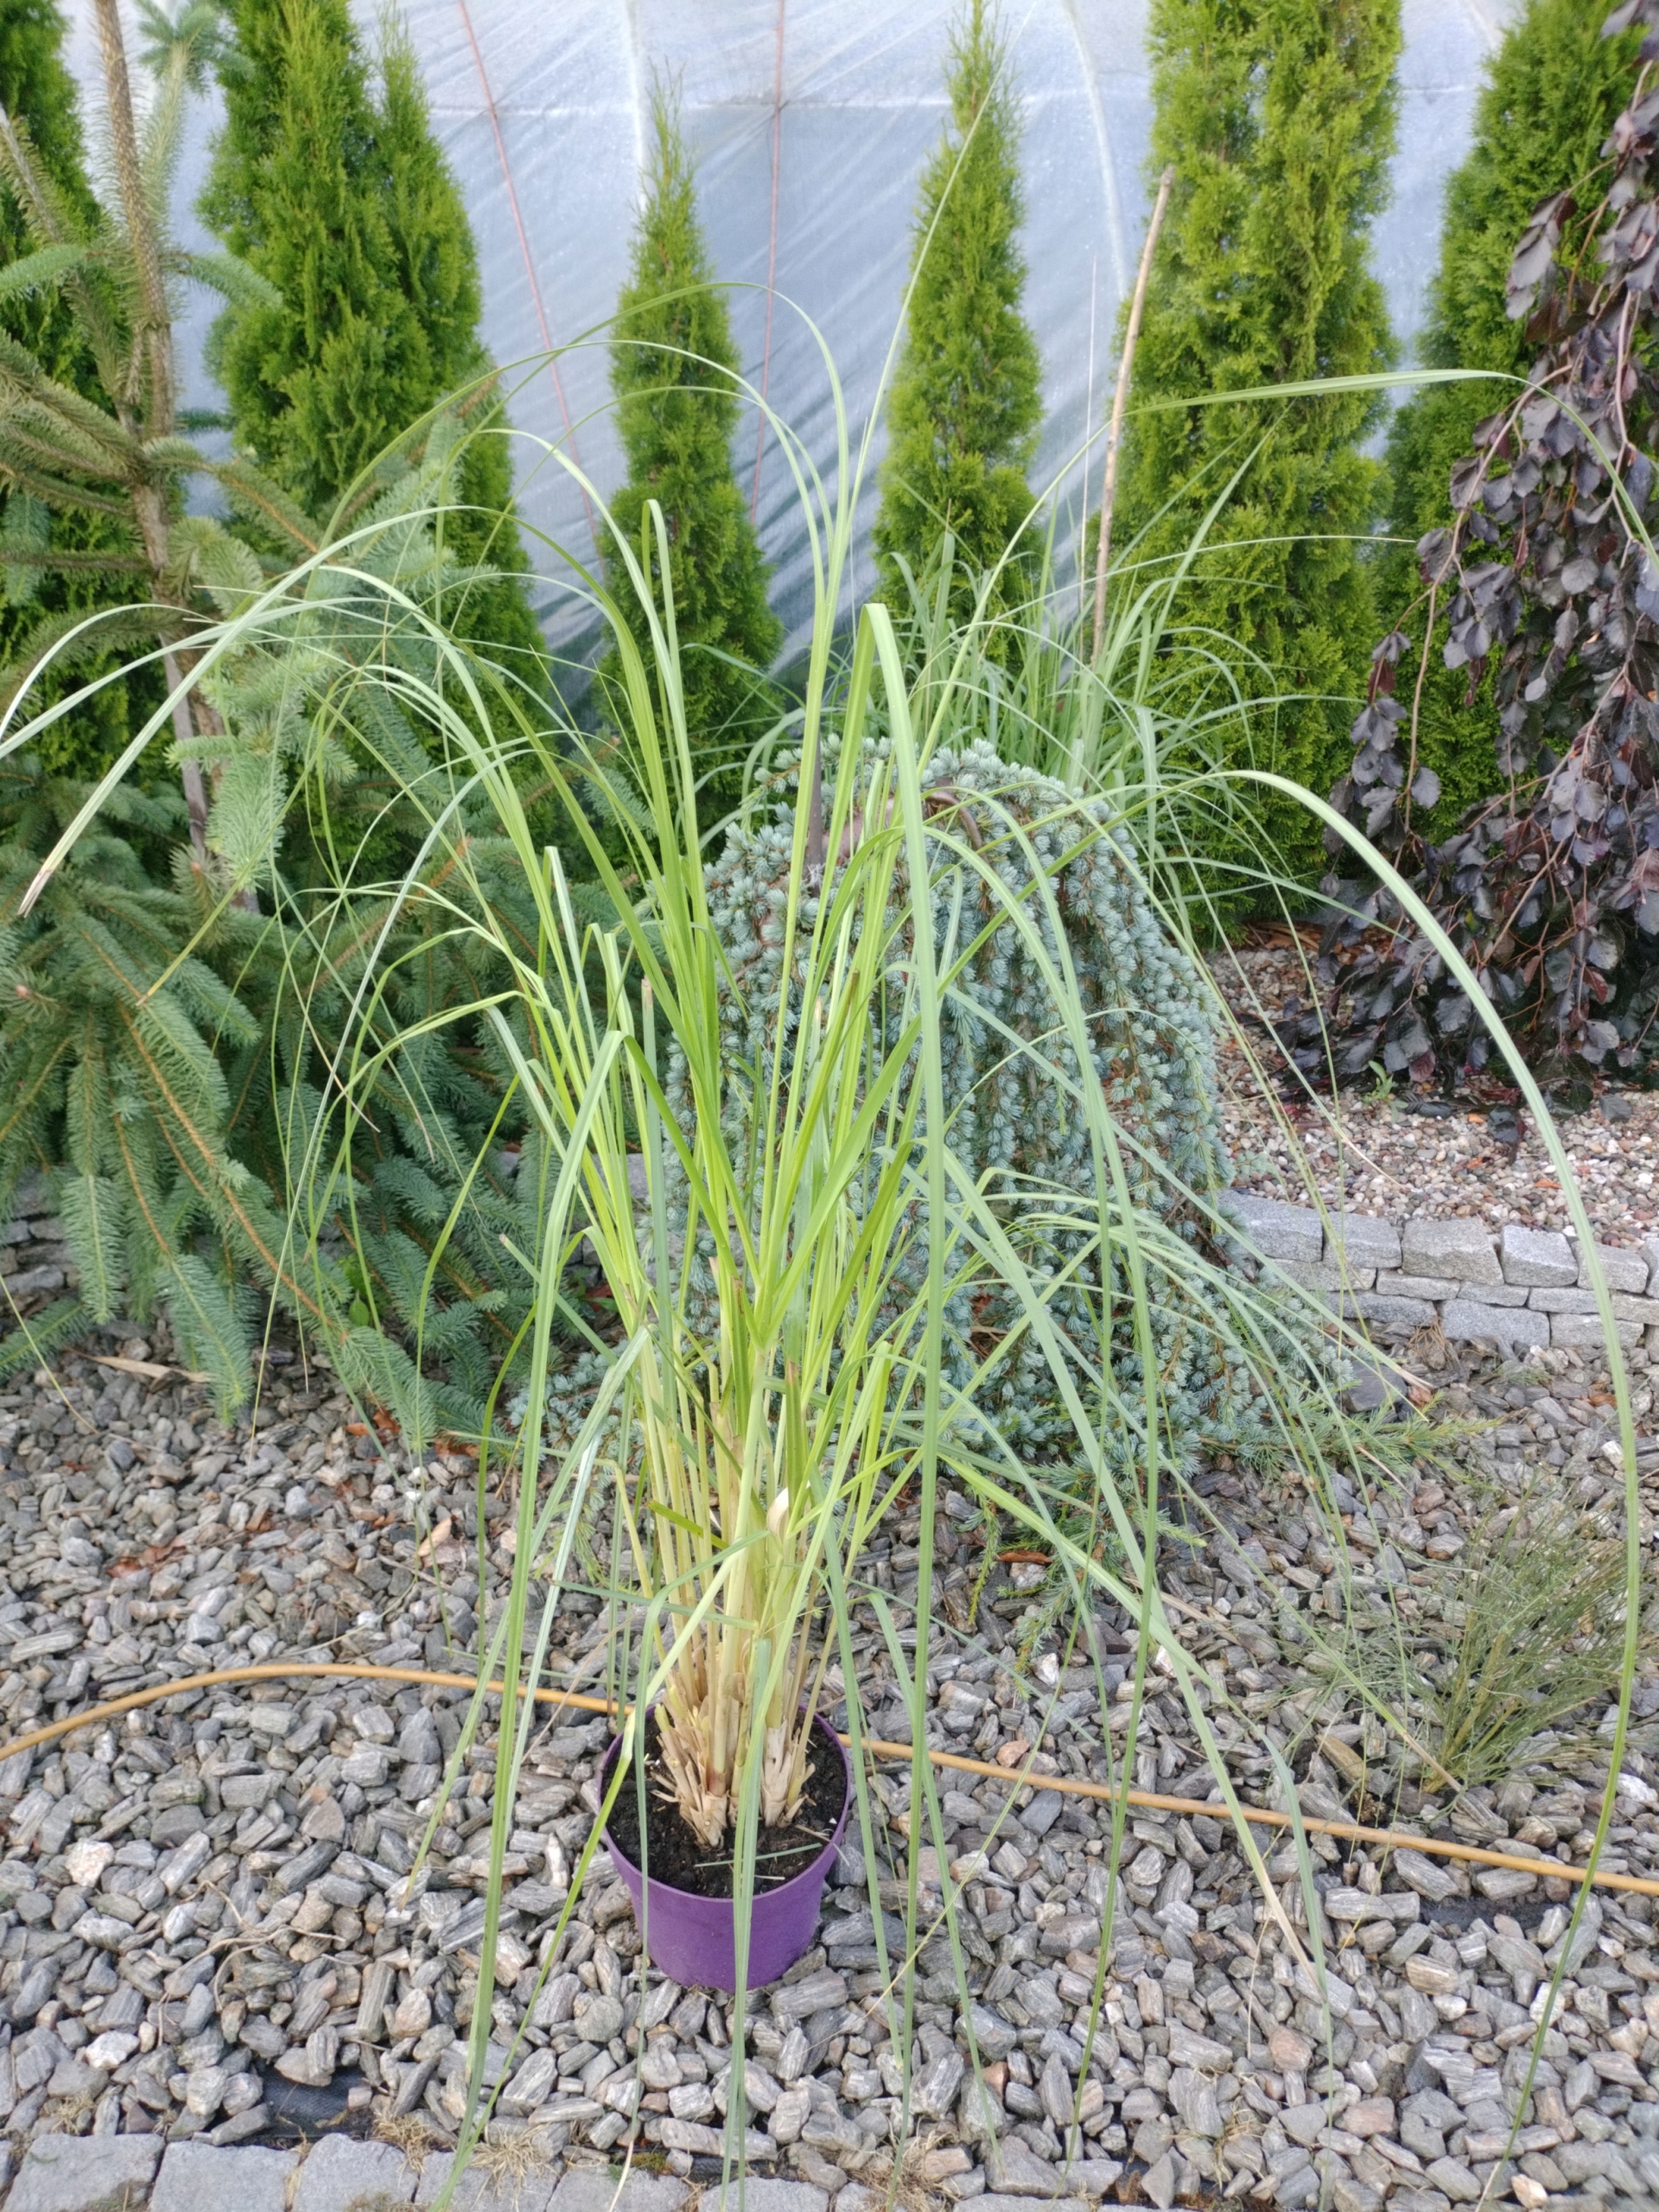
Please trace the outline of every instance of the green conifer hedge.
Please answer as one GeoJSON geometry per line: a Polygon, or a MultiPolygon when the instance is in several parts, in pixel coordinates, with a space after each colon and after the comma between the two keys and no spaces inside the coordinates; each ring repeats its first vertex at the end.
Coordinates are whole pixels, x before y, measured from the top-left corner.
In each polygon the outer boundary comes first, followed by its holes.
{"type": "MultiPolygon", "coordinates": [[[[1524,376],[1538,350],[1505,309],[1506,277],[1517,244],[1536,205],[1590,175],[1614,120],[1626,101],[1639,29],[1604,39],[1600,0],[1531,0],[1499,46],[1477,105],[1471,149],[1447,184],[1440,264],[1421,352],[1424,366],[1490,369],[1524,376]]],[[[1427,387],[1399,410],[1389,438],[1390,528],[1396,539],[1380,566],[1376,601],[1383,625],[1400,618],[1423,591],[1412,550],[1421,537],[1450,520],[1449,472],[1473,447],[1474,425],[1504,404],[1511,388],[1494,381],[1427,387]]],[[[1469,804],[1500,785],[1490,675],[1467,702],[1467,670],[1447,671],[1438,651],[1431,652],[1420,712],[1418,755],[1440,779],[1442,795],[1430,829],[1446,834],[1469,804]]],[[[1590,235],[1598,194],[1592,191],[1569,228],[1565,262],[1590,235]]],[[[1421,642],[1422,610],[1404,626],[1421,642]]]]}
{"type": "MultiPolygon", "coordinates": [[[[1039,353],[1020,310],[1026,270],[1018,239],[1023,211],[1018,153],[1021,122],[1005,47],[984,0],[972,0],[952,40],[947,82],[952,120],[925,170],[916,220],[906,340],[888,401],[889,447],[881,474],[881,502],[875,526],[881,589],[896,612],[910,605],[900,564],[919,582],[937,561],[943,535],[951,532],[963,577],[955,594],[959,613],[969,610],[981,573],[1000,561],[1033,508],[1027,474],[1041,416],[1039,353]]],[[[1025,563],[1012,562],[989,611],[1019,599],[1025,563]]]]}
{"type": "MultiPolygon", "coordinates": [[[[201,208],[209,226],[281,294],[281,302],[227,310],[213,330],[211,362],[229,397],[237,442],[308,512],[327,517],[366,464],[447,395],[473,383],[489,365],[476,333],[480,299],[475,251],[461,194],[432,132],[413,51],[402,30],[387,22],[374,86],[346,0],[230,0],[236,38],[234,66],[221,70],[227,113],[201,208]]],[[[505,440],[487,430],[472,442],[460,472],[459,498],[478,512],[448,519],[445,539],[457,558],[509,572],[475,594],[457,626],[530,674],[540,667],[540,639],[518,572],[526,565],[510,512],[512,467],[505,440]]],[[[489,423],[487,400],[470,420],[489,423]]]]}
{"type": "MultiPolygon", "coordinates": [[[[1236,468],[1261,444],[1174,606],[1198,666],[1218,654],[1249,696],[1281,702],[1249,717],[1250,756],[1323,794],[1350,761],[1349,732],[1375,631],[1371,584],[1363,543],[1382,506],[1382,467],[1360,451],[1384,404],[1374,394],[1344,394],[1281,403],[1145,411],[1149,402],[1382,369],[1393,353],[1382,293],[1369,265],[1369,225],[1384,200],[1394,134],[1400,0],[1153,0],[1151,36],[1155,111],[1150,166],[1174,166],[1175,187],[1154,268],[1139,347],[1113,537],[1119,579],[1146,582],[1145,563],[1180,555],[1236,468]]],[[[1262,817],[1294,863],[1314,874],[1319,842],[1298,809],[1262,804],[1262,817]]]]}
{"type": "MultiPolygon", "coordinates": [[[[610,505],[616,533],[642,560],[642,524],[650,499],[662,509],[670,542],[669,570],[692,749],[710,820],[727,811],[737,797],[747,752],[775,719],[778,701],[764,673],[782,642],[782,626],[767,602],[768,569],[732,465],[731,442],[739,415],[738,361],[724,296],[716,287],[696,211],[694,175],[673,99],[659,86],[652,100],[652,130],[643,201],[632,242],[629,277],[620,297],[611,353],[611,382],[628,474],[610,505]]],[[[613,537],[607,548],[607,580],[649,665],[653,664],[646,616],[613,537]]],[[[613,651],[600,666],[601,688],[613,689],[620,670],[613,651]]],[[[658,568],[653,538],[649,572],[658,568]]]]}

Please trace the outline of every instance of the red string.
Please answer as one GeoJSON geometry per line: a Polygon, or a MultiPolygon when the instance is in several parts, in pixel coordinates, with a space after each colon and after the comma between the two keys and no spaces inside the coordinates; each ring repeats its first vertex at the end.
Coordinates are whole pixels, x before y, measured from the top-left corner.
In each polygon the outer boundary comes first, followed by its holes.
{"type": "MultiPolygon", "coordinates": [[[[506,190],[512,219],[530,286],[543,348],[549,355],[548,365],[572,457],[580,467],[580,457],[554,350],[550,327],[493,96],[467,0],[456,0],[477,71],[506,190]]],[[[584,488],[582,499],[596,552],[601,545],[596,518],[584,488]]]]}

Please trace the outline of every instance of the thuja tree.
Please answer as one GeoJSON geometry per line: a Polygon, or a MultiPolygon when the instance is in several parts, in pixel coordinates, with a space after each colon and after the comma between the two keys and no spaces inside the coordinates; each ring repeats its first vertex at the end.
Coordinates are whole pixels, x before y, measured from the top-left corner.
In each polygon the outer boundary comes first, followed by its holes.
{"type": "MultiPolygon", "coordinates": [[[[43,645],[100,604],[120,604],[131,594],[137,572],[122,569],[119,533],[106,516],[58,513],[26,491],[10,495],[0,538],[0,696],[13,696],[43,645]],[[48,569],[30,556],[54,543],[60,558],[48,569]]],[[[65,22],[54,0],[15,0],[0,13],[0,105],[14,130],[25,134],[40,171],[61,198],[67,218],[85,234],[95,226],[98,210],[87,181],[74,84],[60,56],[65,22]]],[[[98,369],[68,305],[51,286],[16,289],[5,273],[35,251],[28,214],[15,187],[0,175],[0,328],[54,379],[86,397],[97,396],[98,369]]],[[[111,686],[44,735],[38,751],[42,766],[59,772],[99,773],[118,750],[126,730],[126,684],[111,686]]]]}
{"type": "MultiPolygon", "coordinates": [[[[912,590],[935,567],[947,531],[962,577],[952,591],[957,613],[966,613],[976,601],[982,576],[1007,556],[1033,505],[1027,474],[1041,416],[1039,349],[1020,310],[1026,269],[1018,238],[1023,211],[1019,162],[1020,119],[1005,47],[983,0],[973,0],[951,42],[948,79],[950,121],[925,172],[915,227],[906,337],[888,404],[889,440],[875,531],[881,588],[896,611],[908,608],[912,590]]],[[[1019,596],[1025,567],[1015,556],[987,603],[992,613],[1019,596]]]]}
{"type": "MultiPolygon", "coordinates": [[[[1361,543],[1381,505],[1382,470],[1359,448],[1379,419],[1379,397],[1351,392],[1264,404],[1158,408],[1151,403],[1382,369],[1392,355],[1383,296],[1369,264],[1370,223],[1384,200],[1395,124],[1394,67],[1400,44],[1398,0],[1154,0],[1151,37],[1155,106],[1151,164],[1174,167],[1175,184],[1154,269],[1135,367],[1135,395],[1114,525],[1119,572],[1146,581],[1145,563],[1173,562],[1188,549],[1236,470],[1244,468],[1171,612],[1197,671],[1223,661],[1247,696],[1279,702],[1247,721],[1254,760],[1324,793],[1346,761],[1351,702],[1363,691],[1373,600],[1361,543]]],[[[1298,808],[1262,803],[1263,816],[1291,854],[1311,858],[1318,845],[1298,808]]]]}
{"type": "MultiPolygon", "coordinates": [[[[433,137],[414,55],[404,35],[389,22],[383,35],[376,86],[345,0],[233,0],[234,59],[221,69],[226,117],[201,207],[206,220],[270,289],[268,298],[232,307],[215,326],[210,354],[227,394],[237,443],[309,511],[327,518],[382,451],[448,394],[475,385],[490,365],[477,335],[480,296],[474,246],[457,186],[433,137]]],[[[493,649],[525,677],[539,670],[539,639],[520,576],[525,563],[511,516],[512,467],[493,388],[484,384],[468,412],[475,435],[458,469],[458,511],[446,518],[446,545],[460,559],[485,568],[451,615],[455,631],[493,649]]]]}
{"type": "MultiPolygon", "coordinates": [[[[658,547],[647,521],[649,502],[661,508],[669,542],[667,573],[679,646],[685,713],[707,817],[725,812],[738,793],[747,752],[776,717],[776,700],[763,674],[780,645],[783,627],[767,604],[768,570],[732,466],[731,442],[738,416],[737,356],[724,296],[715,284],[696,211],[694,174],[673,99],[659,86],[652,95],[651,143],[642,202],[632,244],[629,276],[619,302],[611,353],[611,383],[628,474],[610,505],[613,531],[607,543],[607,580],[650,666],[650,621],[620,552],[625,541],[646,575],[658,610],[663,600],[658,547]]],[[[600,668],[601,691],[614,689],[620,666],[613,648],[600,668]]]]}
{"type": "MultiPolygon", "coordinates": [[[[1472,149],[1448,183],[1440,257],[1421,354],[1425,367],[1485,369],[1524,378],[1536,353],[1523,323],[1508,313],[1508,276],[1516,245],[1539,202],[1563,191],[1575,194],[1574,210],[1562,214],[1561,259],[1575,264],[1589,242],[1599,193],[1582,189],[1599,168],[1608,132],[1628,97],[1635,33],[1602,37],[1599,11],[1582,0],[1532,0],[1500,43],[1477,105],[1472,149]]],[[[1413,546],[1446,520],[1450,470],[1471,448],[1476,425],[1509,397],[1497,382],[1449,384],[1421,389],[1398,413],[1389,437],[1390,531],[1398,541],[1378,567],[1377,606],[1399,611],[1415,602],[1400,626],[1420,641],[1429,604],[1419,593],[1413,546]]],[[[1439,776],[1442,793],[1432,823],[1446,835],[1470,804],[1497,787],[1497,717],[1489,679],[1470,697],[1466,670],[1447,671],[1435,657],[1423,689],[1419,715],[1418,758],[1439,776]]]]}
{"type": "MultiPolygon", "coordinates": [[[[1659,436],[1659,317],[1652,283],[1659,256],[1659,91],[1644,68],[1610,137],[1611,160],[1580,194],[1556,194],[1535,210],[1507,272],[1509,311],[1540,352],[1528,387],[1478,424],[1471,450],[1450,472],[1451,521],[1419,547],[1423,578],[1446,611],[1442,661],[1476,687],[1490,671],[1505,786],[1439,844],[1424,836],[1421,812],[1436,796],[1433,777],[1417,762],[1414,703],[1432,640],[1414,652],[1397,631],[1376,648],[1370,701],[1355,725],[1353,771],[1332,796],[1415,885],[1530,1058],[1548,1072],[1635,1067],[1654,1058],[1659,975],[1659,572],[1649,548],[1656,516],[1654,449],[1659,436]],[[1589,250],[1567,249],[1588,227],[1589,250]]],[[[1430,939],[1406,924],[1391,893],[1332,879],[1353,912],[1322,955],[1323,1006],[1288,1031],[1288,1041],[1309,1075],[1357,1076],[1376,1057],[1390,1071],[1452,1084],[1487,1066],[1491,1039],[1430,939]]],[[[1638,22],[1659,35],[1659,0],[1640,0],[1608,18],[1615,33],[1638,22]]]]}

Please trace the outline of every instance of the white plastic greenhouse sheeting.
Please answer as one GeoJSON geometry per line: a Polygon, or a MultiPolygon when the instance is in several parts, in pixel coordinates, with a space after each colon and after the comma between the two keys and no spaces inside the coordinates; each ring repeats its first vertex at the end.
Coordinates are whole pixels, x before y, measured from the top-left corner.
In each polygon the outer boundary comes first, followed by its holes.
{"type": "MultiPolygon", "coordinates": [[[[954,0],[404,0],[435,118],[467,198],[481,258],[486,343],[514,375],[522,505],[537,570],[558,571],[557,548],[592,559],[592,509],[553,451],[575,461],[604,497],[620,480],[620,453],[608,418],[603,327],[625,276],[652,73],[678,84],[699,170],[699,200],[715,269],[734,286],[731,309],[746,371],[829,479],[836,461],[834,399],[821,341],[840,376],[855,450],[874,407],[906,283],[918,175],[944,121],[942,67],[954,0]]],[[[1067,533],[1081,515],[1081,452],[1109,397],[1118,305],[1132,284],[1147,205],[1147,0],[1006,0],[1004,13],[1026,105],[1027,311],[1043,353],[1046,419],[1033,485],[1055,488],[1067,533]]],[[[1520,0],[1402,0],[1406,37],[1393,200],[1374,238],[1397,333],[1409,349],[1437,253],[1441,186],[1463,150],[1483,63],[1520,0]]],[[[810,554],[788,464],[752,410],[736,439],[737,462],[775,569],[774,599],[797,642],[811,610],[810,554]]],[[[179,228],[188,236],[213,119],[206,105],[194,121],[179,180],[179,228]]],[[[581,598],[550,588],[540,609],[550,639],[573,643],[592,626],[581,598]]],[[[208,309],[197,302],[182,326],[185,381],[194,404],[214,404],[200,359],[208,309]]],[[[864,486],[851,590],[868,591],[874,475],[864,486]]],[[[96,67],[91,0],[74,0],[73,60],[84,80],[96,67]]],[[[354,0],[371,41],[376,10],[354,0]]]]}

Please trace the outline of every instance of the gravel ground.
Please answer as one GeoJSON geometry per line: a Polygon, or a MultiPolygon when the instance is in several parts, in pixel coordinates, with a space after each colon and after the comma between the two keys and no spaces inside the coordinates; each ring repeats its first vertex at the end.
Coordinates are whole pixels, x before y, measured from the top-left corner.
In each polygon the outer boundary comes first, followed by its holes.
{"type": "MultiPolygon", "coordinates": [[[[1424,1115],[1418,1096],[1370,1096],[1363,1088],[1344,1092],[1339,1117],[1323,1102],[1268,1100],[1243,1047],[1229,1040],[1221,1052],[1224,1127],[1239,1187],[1306,1204],[1313,1189],[1329,1205],[1397,1218],[1405,1214],[1474,1217],[1498,1227],[1510,1221],[1537,1229],[1565,1229],[1569,1220],[1560,1182],[1529,1115],[1522,1114],[1518,1144],[1495,1141],[1484,1109],[1472,1105],[1424,1115]]],[[[1659,1094],[1602,1086],[1588,1110],[1557,1117],[1596,1233],[1611,1244],[1637,1244],[1659,1223],[1659,1094]]],[[[1306,990],[1299,955],[1287,944],[1224,954],[1214,963],[1217,981],[1268,1067],[1277,1062],[1260,1020],[1306,990]]]]}
{"type": "MultiPolygon", "coordinates": [[[[1650,2208],[1659,2198],[1659,1963],[1650,1901],[1598,1891],[1575,1943],[1510,2170],[1497,2168],[1567,1917],[1568,1885],[1547,1867],[1581,1859],[1608,1773],[1598,1707],[1580,1737],[1543,1739],[1522,1777],[1459,1803],[1452,1832],[1538,1856],[1538,1877],[1313,1842],[1330,2010],[1262,1900],[1224,1819],[1135,1814],[1128,1823],[1097,2033],[1088,2041],[1109,1881],[1103,1808],[1057,1792],[943,1777],[946,1852],[920,1858],[929,1935],[918,1960],[906,2202],[1052,2198],[1436,2212],[1471,2202],[1650,2208]],[[984,2078],[976,2085],[941,1904],[953,1897],[984,2078]]],[[[454,2139],[475,1983],[493,1753],[475,1751],[416,1895],[403,1882],[465,1706],[459,1694],[343,1681],[204,1693],[0,1764],[0,2119],[7,2169],[48,2131],[245,2145],[283,2140],[283,2100],[429,2152],[454,2139]]],[[[188,1384],[69,1359],[59,1380],[0,1394],[0,1706],[7,1731],[164,1676],[285,1655],[452,1666],[499,1599],[505,1522],[487,1522],[488,1584],[477,1584],[472,1466],[458,1457],[414,1468],[292,1367],[272,1369],[258,1428],[223,1429],[188,1384]]],[[[1605,1387],[1562,1351],[1517,1370],[1442,1368],[1442,1408],[1466,1430],[1443,1480],[1424,1465],[1370,1502],[1343,1489],[1341,1535],[1280,1478],[1216,1470],[1192,1505],[1207,1541],[1172,1544],[1166,1574],[1187,1643],[1217,1685],[1210,1723],[1248,1800],[1274,1800],[1270,1744],[1294,1759],[1304,1810],[1437,1818],[1415,1771],[1329,1694],[1306,1641],[1335,1611],[1339,1548],[1358,1608],[1390,1595],[1402,1620],[1432,1625],[1491,1500],[1540,1476],[1588,1513],[1618,1509],[1605,1387]]],[[[606,1722],[570,1716],[539,1736],[515,1808],[494,2061],[530,2015],[493,2133],[492,2155],[577,2167],[624,2152],[702,2180],[719,2151],[732,2063],[731,2005],[642,1970],[626,1893],[599,1859],[539,1995],[535,1987],[581,1841],[606,1722]]],[[[836,2212],[872,2212],[892,2164],[902,2079],[864,1866],[850,1848],[836,1870],[817,1944],[783,1985],[753,1999],[744,2067],[751,2166],[837,2192],[836,2212]]],[[[947,1498],[938,1521],[941,1585],[930,1638],[931,1744],[1059,1772],[1108,1774],[1103,1741],[1126,1748],[1128,1624],[1103,1611],[1089,1624],[1105,1682],[1046,1632],[1040,1566],[997,1562],[973,1609],[980,1524],[966,1501],[947,1498]]],[[[1659,1678],[1643,1675],[1609,1863],[1659,1876],[1659,1678]]],[[[1183,1707],[1155,1675],[1130,1761],[1141,1787],[1217,1801],[1183,1707]]],[[[878,1769],[880,1905],[896,1936],[909,1775],[878,1769]]],[[[867,1562],[913,1638],[918,1522],[912,1516],[867,1562]]],[[[596,1600],[575,1596],[559,1615],[557,1664],[590,1680],[604,1640],[596,1600]]],[[[861,1675],[881,1734],[906,1733],[870,1620],[861,1631],[861,1675]]],[[[1282,1910],[1306,1928],[1294,1854],[1268,1843],[1282,1910]]],[[[1659,1519],[1659,1446],[1644,1446],[1646,1543],[1659,1519]]],[[[1643,1430],[1653,1403],[1641,1351],[1631,1359],[1643,1430]]]]}

